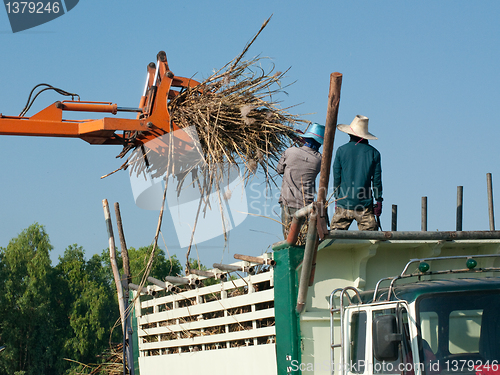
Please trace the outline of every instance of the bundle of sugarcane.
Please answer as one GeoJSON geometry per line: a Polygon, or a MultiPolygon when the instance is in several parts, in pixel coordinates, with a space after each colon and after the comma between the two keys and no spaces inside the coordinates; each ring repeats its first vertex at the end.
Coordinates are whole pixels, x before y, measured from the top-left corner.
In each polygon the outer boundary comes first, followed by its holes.
{"type": "Polygon", "coordinates": [[[131,168],[131,173],[141,174],[146,168],[153,178],[168,174],[185,175],[189,170],[197,169],[203,172],[204,195],[219,190],[221,179],[231,167],[236,167],[247,179],[252,176],[260,164],[268,182],[273,180],[275,166],[282,152],[298,139],[297,126],[306,121],[281,108],[275,100],[285,89],[281,82],[284,76],[282,72],[274,72],[274,65],[266,71],[261,65],[262,58],[258,57],[248,60],[242,60],[250,46],[271,19],[268,19],[240,55],[195,87],[184,91],[168,102],[168,109],[172,120],[181,130],[196,129],[196,134],[188,133],[194,139],[195,147],[199,141],[200,155],[195,164],[188,158],[189,163],[183,163],[181,154],[157,158],[150,153],[149,158],[144,156],[144,148],[133,154],[126,165],[131,168]]]}
{"type": "Polygon", "coordinates": [[[195,90],[187,90],[170,102],[170,111],[173,121],[181,128],[195,126],[203,153],[205,163],[209,166],[245,166],[247,171],[254,173],[260,163],[267,177],[284,150],[298,137],[294,126],[302,120],[282,109],[273,101],[273,97],[283,90],[280,82],[284,73],[264,72],[258,65],[259,57],[248,61],[241,61],[222,72],[217,72],[201,84],[202,94],[198,94],[195,90]]]}
{"type": "Polygon", "coordinates": [[[232,167],[236,167],[246,181],[254,175],[260,165],[268,183],[273,181],[275,166],[283,151],[298,139],[298,134],[296,128],[303,120],[279,107],[273,98],[284,91],[281,81],[285,73],[265,72],[259,64],[261,58],[257,57],[248,61],[238,59],[212,75],[198,86],[184,91],[169,102],[168,106],[171,118],[175,124],[192,138],[198,157],[187,156],[184,160],[181,153],[163,155],[159,157],[151,152],[145,154],[143,150],[136,150],[127,163],[132,173],[141,174],[146,168],[153,178],[172,173],[183,176],[188,172],[194,170],[201,171],[205,194],[219,190],[222,179],[232,167]]]}

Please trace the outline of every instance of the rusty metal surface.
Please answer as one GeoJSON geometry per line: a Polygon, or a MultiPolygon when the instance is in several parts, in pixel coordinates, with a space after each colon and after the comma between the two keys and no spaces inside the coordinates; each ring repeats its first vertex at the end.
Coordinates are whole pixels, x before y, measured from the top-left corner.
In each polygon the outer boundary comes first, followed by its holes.
{"type": "Polygon", "coordinates": [[[500,239],[500,231],[347,231],[335,230],[329,232],[325,239],[344,239],[367,240],[441,240],[471,240],[494,239],[500,239]]]}

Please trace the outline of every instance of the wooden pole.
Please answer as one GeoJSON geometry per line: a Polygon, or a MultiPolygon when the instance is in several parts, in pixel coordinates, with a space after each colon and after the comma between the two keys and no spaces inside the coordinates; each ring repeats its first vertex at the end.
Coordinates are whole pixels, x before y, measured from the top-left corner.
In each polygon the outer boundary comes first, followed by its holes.
{"type": "Polygon", "coordinates": [[[336,72],[330,74],[330,83],[327,110],[322,158],[320,170],[320,178],[317,198],[319,214],[319,225],[318,229],[321,238],[323,238],[322,234],[328,233],[326,219],[326,202],[333,152],[333,148],[335,136],[340,98],[340,93],[343,74],[336,72]]]}
{"type": "Polygon", "coordinates": [[[120,313],[121,322],[124,335],[126,334],[125,323],[125,315],[124,300],[123,287],[122,285],[116,258],[116,253],[115,244],[109,207],[107,199],[102,200],[104,212],[105,221],[108,233],[110,258],[113,275],[117,290],[120,313]]]}
{"type": "Polygon", "coordinates": [[[427,196],[423,196],[425,197],[422,197],[422,201],[421,206],[422,204],[421,211],[421,230],[423,231],[427,231],[427,216],[428,218],[427,209],[427,196]]]}
{"type": "Polygon", "coordinates": [[[489,227],[491,231],[494,231],[495,229],[494,215],[493,194],[492,181],[492,177],[491,173],[487,173],[487,187],[488,201],[489,221],[489,227]]]}
{"type": "Polygon", "coordinates": [[[124,374],[125,372],[125,363],[129,364],[128,365],[130,375],[134,375],[133,354],[133,343],[131,321],[131,314],[129,310],[129,290],[128,286],[131,281],[130,267],[127,247],[124,234],[120,210],[119,203],[116,201],[114,205],[115,209],[115,213],[120,241],[123,266],[124,273],[123,278],[125,282],[122,283],[124,291],[125,330],[123,337],[123,353],[126,360],[123,361],[124,367],[124,374]]]}
{"type": "Polygon", "coordinates": [[[393,231],[397,231],[397,205],[393,204],[392,207],[392,213],[391,226],[391,230],[393,231]]]}
{"type": "Polygon", "coordinates": [[[121,248],[121,252],[123,264],[124,277],[126,278],[127,284],[131,282],[130,266],[129,262],[128,251],[125,239],[123,228],[122,221],[119,204],[117,201],[114,205],[115,210],[115,214],[117,222],[117,227],[119,235],[121,248]]]}
{"type": "MultiPolygon", "coordinates": [[[[119,272],[119,270],[116,258],[116,250],[109,207],[107,199],[102,200],[104,213],[106,226],[108,233],[109,244],[110,260],[114,279],[117,290],[118,300],[123,336],[125,343],[127,336],[127,325],[126,320],[127,302],[125,298],[122,281],[119,272]]],[[[128,361],[130,374],[134,374],[133,365],[133,361],[129,361],[131,357],[127,357],[128,361]]],[[[125,372],[125,358],[123,358],[124,374],[125,372]]],[[[124,349],[125,351],[125,344],[124,349]]]]}
{"type": "Polygon", "coordinates": [[[462,231],[463,215],[463,186],[457,186],[457,202],[456,223],[456,231],[462,231]]]}
{"type": "MultiPolygon", "coordinates": [[[[340,93],[343,74],[336,72],[330,74],[330,82],[324,139],[322,158],[320,170],[320,179],[317,199],[318,205],[317,231],[320,239],[323,239],[328,233],[326,218],[327,216],[326,199],[329,181],[333,150],[334,141],[336,129],[340,99],[340,93]]],[[[313,256],[312,265],[310,271],[309,285],[313,284],[315,275],[317,251],[317,244],[313,256]]]]}

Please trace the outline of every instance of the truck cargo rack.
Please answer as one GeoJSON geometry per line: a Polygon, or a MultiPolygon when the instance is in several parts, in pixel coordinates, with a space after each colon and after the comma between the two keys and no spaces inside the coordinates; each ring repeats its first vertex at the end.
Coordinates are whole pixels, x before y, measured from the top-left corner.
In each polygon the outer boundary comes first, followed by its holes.
{"type": "MultiPolygon", "coordinates": [[[[260,259],[260,264],[252,264],[246,261],[232,263],[233,268],[240,270],[253,268],[255,274],[225,273],[226,277],[220,277],[221,269],[216,268],[204,272],[218,275],[218,283],[205,286],[201,283],[179,284],[175,289],[170,287],[170,283],[150,285],[144,288],[150,295],[143,295],[136,303],[135,308],[138,325],[139,351],[139,361],[145,368],[154,367],[155,357],[167,356],[169,365],[174,369],[183,364],[181,358],[184,353],[205,352],[223,361],[224,356],[235,355],[234,349],[239,349],[238,356],[250,356],[269,352],[275,362],[275,339],[276,335],[275,324],[273,261],[265,256],[260,259]]],[[[199,281],[207,278],[196,275],[190,275],[186,280],[195,277],[199,281]]]]}

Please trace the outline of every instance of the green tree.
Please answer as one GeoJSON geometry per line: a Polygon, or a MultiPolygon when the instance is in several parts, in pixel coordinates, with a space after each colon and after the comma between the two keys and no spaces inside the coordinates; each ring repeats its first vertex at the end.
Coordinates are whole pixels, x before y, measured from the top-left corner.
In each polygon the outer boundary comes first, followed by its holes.
{"type": "MultiPolygon", "coordinates": [[[[167,258],[163,249],[157,248],[155,252],[151,269],[149,276],[151,276],[161,280],[167,275],[178,276],[182,271],[182,267],[179,261],[175,255],[167,258]]],[[[151,254],[152,249],[152,245],[144,247],[137,248],[132,247],[128,249],[129,263],[130,271],[132,279],[132,283],[139,284],[141,281],[151,254]]],[[[105,265],[105,273],[110,283],[114,285],[112,269],[110,264],[109,249],[105,249],[99,257],[100,261],[105,265]]],[[[117,261],[120,272],[123,278],[123,263],[121,253],[117,251],[117,261]]]]}
{"type": "MultiPolygon", "coordinates": [[[[86,262],[84,248],[75,244],[67,248],[56,267],[52,267],[49,254],[52,248],[44,226],[35,223],[11,240],[6,248],[0,248],[0,341],[7,349],[0,354],[0,373],[13,374],[57,374],[70,373],[76,369],[74,363],[64,360],[66,358],[83,363],[98,363],[97,355],[102,354],[111,342],[121,342],[121,328],[112,330],[119,317],[116,289],[110,264],[109,250],[104,250],[101,255],[95,254],[86,262]]],[[[181,264],[175,256],[167,258],[163,249],[157,249],[154,256],[150,275],[161,280],[168,275],[179,275],[182,271],[181,264]]],[[[152,246],[129,249],[130,268],[134,283],[140,283],[150,256],[152,246]]],[[[122,269],[122,259],[118,253],[117,261],[122,269]]]]}
{"type": "Polygon", "coordinates": [[[0,371],[4,373],[24,372],[28,374],[48,374],[55,373],[56,369],[55,363],[57,357],[56,322],[52,313],[55,303],[52,292],[52,285],[54,278],[49,252],[53,249],[43,226],[35,223],[9,242],[7,248],[0,249],[1,266],[0,277],[0,282],[2,290],[0,334],[2,344],[7,347],[0,357],[0,371]]]}
{"type": "MultiPolygon", "coordinates": [[[[182,270],[182,267],[179,261],[175,255],[167,258],[163,249],[157,248],[155,252],[150,274],[148,275],[158,279],[163,280],[165,276],[176,276],[180,274],[182,270]]],[[[137,284],[140,283],[150,257],[152,246],[142,247],[137,249],[133,248],[128,250],[132,282],[137,284]]]]}
{"type": "Polygon", "coordinates": [[[109,281],[102,263],[97,257],[93,257],[88,263],[85,259],[85,253],[83,248],[73,244],[67,248],[63,256],[59,258],[59,262],[56,268],[59,284],[64,287],[60,294],[61,298],[64,302],[64,310],[67,315],[67,329],[64,337],[63,350],[65,357],[84,363],[96,362],[96,356],[102,353],[109,343],[111,328],[119,316],[119,312],[115,297],[113,288],[109,281]]]}

